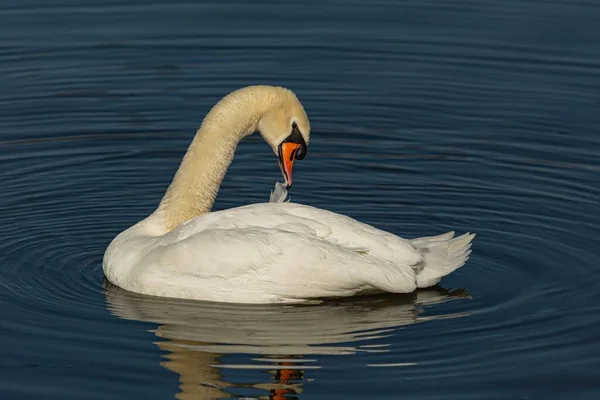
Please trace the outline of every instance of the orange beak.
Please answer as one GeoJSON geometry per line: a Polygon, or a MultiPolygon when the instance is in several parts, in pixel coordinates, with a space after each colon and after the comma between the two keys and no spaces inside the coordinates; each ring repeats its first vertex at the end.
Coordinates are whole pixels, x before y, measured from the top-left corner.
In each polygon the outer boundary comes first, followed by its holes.
{"type": "Polygon", "coordinates": [[[292,175],[293,165],[297,154],[302,144],[290,142],[285,142],[280,145],[279,150],[279,163],[286,186],[289,189],[292,185],[292,175]]]}

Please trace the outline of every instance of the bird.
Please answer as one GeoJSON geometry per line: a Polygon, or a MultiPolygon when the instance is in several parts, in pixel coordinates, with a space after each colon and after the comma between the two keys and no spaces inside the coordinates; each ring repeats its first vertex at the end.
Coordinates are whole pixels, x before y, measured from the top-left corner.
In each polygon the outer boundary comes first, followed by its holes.
{"type": "Polygon", "coordinates": [[[469,257],[474,234],[466,233],[456,237],[453,231],[434,236],[406,239],[341,214],[285,200],[294,180],[292,174],[295,161],[304,159],[307,154],[311,127],[305,109],[292,90],[279,86],[255,85],[241,88],[226,95],[211,108],[200,125],[159,205],[152,214],[117,235],[106,249],[103,260],[103,271],[107,280],[120,288],[145,295],[230,303],[264,304],[269,303],[308,303],[325,299],[380,293],[408,293],[435,285],[444,277],[463,265],[469,257]],[[277,157],[284,183],[277,183],[269,201],[216,211],[211,210],[223,179],[240,141],[257,131],[269,145],[277,157]]]}

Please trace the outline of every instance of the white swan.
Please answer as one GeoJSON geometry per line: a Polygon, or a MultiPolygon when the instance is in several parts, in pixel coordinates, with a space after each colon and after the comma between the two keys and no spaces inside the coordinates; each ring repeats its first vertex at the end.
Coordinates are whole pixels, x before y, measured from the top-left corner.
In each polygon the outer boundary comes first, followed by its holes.
{"type": "Polygon", "coordinates": [[[310,130],[308,118],[301,104],[291,91],[282,87],[252,86],[232,92],[217,103],[204,119],[159,207],[153,214],[118,235],[109,246],[104,256],[103,269],[108,280],[123,289],[149,295],[238,303],[273,303],[298,302],[327,297],[342,297],[375,292],[405,293],[431,286],[466,262],[474,235],[466,234],[453,239],[453,231],[439,236],[407,240],[338,214],[304,205],[284,202],[286,190],[274,194],[279,202],[255,204],[217,212],[210,212],[221,183],[239,142],[244,137],[258,130],[277,155],[287,187],[291,186],[293,160],[303,158],[306,153],[310,130]]]}

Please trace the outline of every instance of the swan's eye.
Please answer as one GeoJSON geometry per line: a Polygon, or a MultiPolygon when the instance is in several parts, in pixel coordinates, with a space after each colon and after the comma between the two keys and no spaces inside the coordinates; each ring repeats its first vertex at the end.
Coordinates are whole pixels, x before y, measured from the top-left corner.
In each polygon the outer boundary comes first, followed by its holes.
{"type": "Polygon", "coordinates": [[[298,128],[297,124],[298,123],[294,122],[292,124],[292,130],[294,130],[298,128]]]}

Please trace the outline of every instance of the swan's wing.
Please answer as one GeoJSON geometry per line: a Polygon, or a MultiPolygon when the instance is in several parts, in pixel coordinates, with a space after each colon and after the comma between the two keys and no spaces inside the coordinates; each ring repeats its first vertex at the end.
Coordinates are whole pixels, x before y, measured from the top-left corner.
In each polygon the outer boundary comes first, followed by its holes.
{"type": "Polygon", "coordinates": [[[200,216],[180,226],[167,236],[171,236],[172,240],[178,241],[201,232],[216,229],[247,229],[260,228],[275,229],[292,233],[302,233],[323,241],[357,252],[365,253],[383,260],[391,260],[400,265],[410,266],[415,265],[421,261],[423,255],[409,241],[355,220],[349,217],[313,207],[284,202],[285,203],[262,203],[220,211],[200,216]]]}
{"type": "MultiPolygon", "coordinates": [[[[245,302],[251,297],[256,301],[284,301],[288,299],[352,295],[360,291],[376,289],[391,292],[411,292],[416,286],[415,267],[422,258],[421,253],[407,241],[344,216],[310,207],[287,203],[263,203],[207,214],[190,221],[161,238],[154,251],[149,252],[143,263],[157,268],[146,268],[146,278],[159,283],[171,280],[173,286],[191,291],[209,287],[219,287],[210,291],[216,296],[223,295],[229,299],[241,296],[240,301],[245,302]]],[[[177,297],[186,297],[181,292],[177,297]]]]}
{"type": "Polygon", "coordinates": [[[397,265],[401,265],[405,267],[415,267],[422,259],[422,254],[407,240],[358,221],[347,216],[316,208],[297,204],[278,205],[287,216],[286,218],[297,218],[314,228],[318,236],[329,241],[384,260],[392,261],[397,265]]]}
{"type": "Polygon", "coordinates": [[[143,262],[145,266],[143,281],[145,287],[164,287],[165,283],[178,288],[178,297],[197,297],[197,292],[208,292],[206,300],[218,301],[222,298],[229,301],[252,302],[276,302],[325,297],[351,296],[361,291],[374,289],[391,292],[412,292],[416,287],[415,272],[410,267],[363,254],[320,238],[313,234],[294,232],[273,228],[213,229],[197,233],[181,241],[158,247],[149,253],[143,262]]]}

